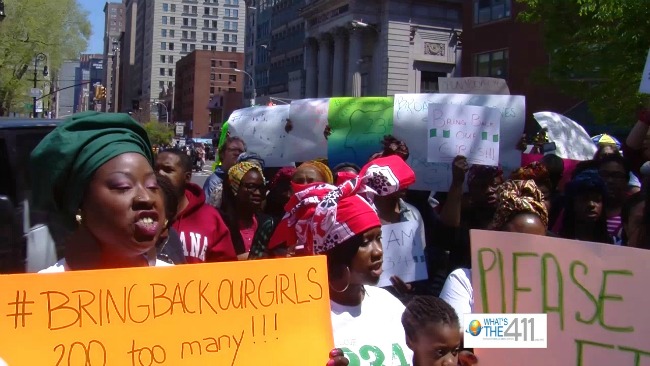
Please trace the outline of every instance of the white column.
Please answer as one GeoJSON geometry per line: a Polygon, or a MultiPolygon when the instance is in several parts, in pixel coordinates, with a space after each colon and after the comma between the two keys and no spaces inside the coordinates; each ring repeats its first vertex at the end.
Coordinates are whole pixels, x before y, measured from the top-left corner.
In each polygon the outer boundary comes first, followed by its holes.
{"type": "Polygon", "coordinates": [[[334,35],[334,52],[333,61],[332,84],[333,82],[332,91],[332,96],[337,97],[345,95],[345,77],[346,79],[345,70],[345,57],[346,35],[345,30],[339,29],[334,35]]]}
{"type": "Polygon", "coordinates": [[[306,64],[305,71],[306,69],[305,96],[307,98],[312,98],[316,97],[318,92],[317,88],[318,56],[318,50],[316,41],[312,38],[308,38],[305,45],[306,49],[306,56],[305,60],[306,64]]]}
{"type": "Polygon", "coordinates": [[[331,68],[332,64],[331,55],[331,39],[330,35],[326,33],[319,38],[318,71],[318,97],[329,97],[331,92],[331,68]]]}
{"type": "Polygon", "coordinates": [[[363,35],[361,31],[356,29],[352,29],[349,36],[348,69],[347,81],[348,89],[348,96],[357,97],[361,96],[361,77],[359,67],[359,63],[362,56],[362,41],[363,35]]]}
{"type": "Polygon", "coordinates": [[[374,49],[372,59],[372,75],[374,75],[370,78],[371,84],[370,92],[372,95],[379,96],[386,95],[386,91],[381,89],[383,89],[383,81],[386,77],[386,72],[384,69],[384,64],[386,57],[386,52],[383,46],[383,36],[381,32],[377,32],[375,40],[374,49]]]}

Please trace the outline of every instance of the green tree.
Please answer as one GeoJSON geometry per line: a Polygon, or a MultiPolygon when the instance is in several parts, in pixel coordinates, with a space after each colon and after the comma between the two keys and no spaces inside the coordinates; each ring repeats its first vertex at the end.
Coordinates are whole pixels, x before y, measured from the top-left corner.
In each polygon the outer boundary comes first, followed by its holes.
{"type": "MultiPolygon", "coordinates": [[[[88,14],[80,6],[77,0],[5,0],[7,18],[0,24],[0,115],[13,111],[22,110],[25,102],[30,102],[29,90],[33,85],[33,59],[40,51],[48,56],[47,64],[53,77],[64,61],[78,58],[79,54],[85,50],[91,34],[91,26],[88,20],[88,14]]],[[[42,87],[44,82],[39,82],[38,86],[42,87]]],[[[40,69],[45,65],[39,64],[40,69]]]]}
{"type": "Polygon", "coordinates": [[[627,125],[634,121],[637,108],[642,105],[645,97],[638,93],[640,81],[650,42],[650,6],[647,0],[516,0],[527,5],[527,10],[518,16],[524,21],[542,24],[546,47],[550,55],[550,72],[547,77],[551,83],[567,94],[577,96],[587,101],[598,122],[610,124],[627,125]]]}
{"type": "Polygon", "coordinates": [[[155,121],[151,121],[143,124],[143,126],[147,133],[152,144],[155,145],[159,145],[170,144],[174,135],[174,131],[173,128],[162,123],[155,121]]]}

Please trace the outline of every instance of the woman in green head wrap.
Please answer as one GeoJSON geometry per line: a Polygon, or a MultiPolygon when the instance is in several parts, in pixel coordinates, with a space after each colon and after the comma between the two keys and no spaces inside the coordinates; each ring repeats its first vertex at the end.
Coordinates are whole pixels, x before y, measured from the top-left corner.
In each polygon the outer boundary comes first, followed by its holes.
{"type": "Polygon", "coordinates": [[[31,174],[33,185],[33,200],[36,207],[47,211],[73,231],[65,240],[65,258],[43,272],[58,272],[72,270],[161,265],[166,264],[155,260],[155,243],[165,225],[166,218],[163,198],[152,165],[152,149],[145,130],[126,114],[87,112],[72,116],[44,138],[31,154],[31,174]]]}

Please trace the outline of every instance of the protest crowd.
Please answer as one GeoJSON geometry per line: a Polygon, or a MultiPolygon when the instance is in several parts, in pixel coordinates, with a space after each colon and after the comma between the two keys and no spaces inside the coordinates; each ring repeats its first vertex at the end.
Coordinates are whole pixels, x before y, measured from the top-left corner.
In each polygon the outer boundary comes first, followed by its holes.
{"type": "Polygon", "coordinates": [[[249,150],[245,136],[226,132],[217,150],[218,166],[202,187],[191,182],[194,164],[189,154],[177,148],[160,148],[155,155],[144,129],[127,115],[91,112],[71,116],[46,137],[30,155],[34,205],[51,213],[51,219],[67,229],[64,257],[41,273],[132,267],[188,265],[210,262],[227,262],[324,255],[327,260],[332,329],[335,349],[323,357],[322,365],[380,365],[366,361],[376,356],[385,358],[383,365],[481,365],[481,359],[463,346],[462,314],[475,312],[470,229],[511,232],[646,249],[650,249],[647,177],[650,171],[650,112],[643,110],[624,142],[605,134],[593,137],[594,158],[573,163],[545,149],[554,142],[544,129],[532,137],[521,139],[522,166],[507,172],[504,167],[472,164],[461,154],[452,158],[450,185],[444,193],[410,189],[419,177],[408,163],[413,147],[391,134],[376,142],[376,152],[363,160],[330,165],[327,158],[298,162],[290,166],[268,166],[259,151],[249,150]],[[411,245],[420,245],[426,275],[413,281],[395,274],[380,282],[388,259],[384,255],[388,238],[382,235],[382,228],[391,225],[412,225],[414,234],[411,245]],[[373,357],[358,351],[360,345],[372,345],[373,357]]]}

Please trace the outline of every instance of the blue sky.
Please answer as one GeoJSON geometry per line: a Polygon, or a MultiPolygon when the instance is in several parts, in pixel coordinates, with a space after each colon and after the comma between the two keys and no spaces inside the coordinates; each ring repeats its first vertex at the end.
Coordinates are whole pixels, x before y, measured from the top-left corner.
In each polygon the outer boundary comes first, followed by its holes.
{"type": "MultiPolygon", "coordinates": [[[[92,34],[87,47],[86,53],[103,53],[103,44],[104,18],[103,9],[105,5],[106,1],[100,0],[79,0],[79,2],[83,8],[89,12],[89,18],[92,28],[92,34]]],[[[114,0],[110,2],[119,2],[114,0]]]]}

